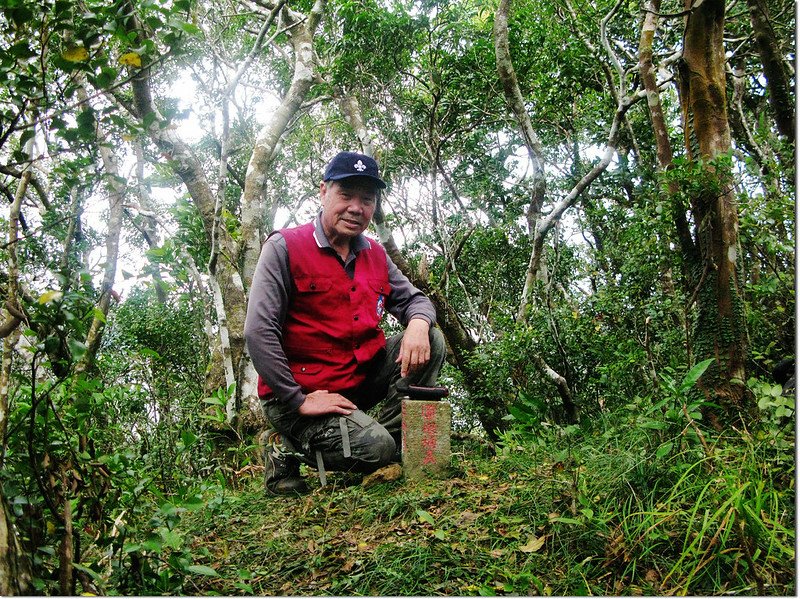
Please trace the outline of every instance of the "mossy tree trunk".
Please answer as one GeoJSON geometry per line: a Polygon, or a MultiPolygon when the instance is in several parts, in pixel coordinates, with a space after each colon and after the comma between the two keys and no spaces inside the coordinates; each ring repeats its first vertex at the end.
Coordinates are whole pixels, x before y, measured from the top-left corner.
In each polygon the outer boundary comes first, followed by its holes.
{"type": "Polygon", "coordinates": [[[732,181],[732,168],[724,157],[732,150],[728,120],[723,39],[725,11],[725,0],[706,0],[692,9],[692,0],[686,0],[687,15],[681,71],[681,103],[687,156],[691,164],[700,165],[702,169],[691,172],[703,183],[687,188],[697,190],[689,193],[695,228],[695,237],[699,254],[690,264],[695,287],[692,299],[697,301],[697,316],[693,336],[693,349],[697,360],[713,357],[716,361],[700,381],[700,386],[710,403],[705,412],[709,422],[718,427],[746,418],[751,406],[744,381],[747,344],[745,313],[742,292],[743,281],[738,216],[732,181]]]}

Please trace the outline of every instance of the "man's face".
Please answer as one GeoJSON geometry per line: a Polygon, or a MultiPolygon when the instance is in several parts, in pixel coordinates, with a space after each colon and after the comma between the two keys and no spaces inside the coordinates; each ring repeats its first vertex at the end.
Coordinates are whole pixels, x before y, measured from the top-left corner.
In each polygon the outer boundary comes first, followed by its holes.
{"type": "Polygon", "coordinates": [[[332,244],[350,240],[364,231],[368,226],[374,213],[378,196],[378,191],[375,184],[371,179],[364,177],[351,177],[337,181],[322,182],[320,186],[320,192],[322,207],[322,223],[324,231],[332,244]]]}

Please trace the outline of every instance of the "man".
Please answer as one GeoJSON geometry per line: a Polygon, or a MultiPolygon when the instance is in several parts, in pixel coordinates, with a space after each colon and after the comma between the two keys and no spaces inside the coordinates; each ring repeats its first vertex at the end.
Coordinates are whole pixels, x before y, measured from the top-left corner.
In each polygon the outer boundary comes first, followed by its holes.
{"type": "Polygon", "coordinates": [[[380,244],[363,235],[375,211],[380,191],[386,187],[373,158],[355,152],[340,152],[328,163],[320,187],[321,209],[313,223],[272,233],[264,244],[251,287],[245,329],[248,348],[259,377],[259,396],[275,432],[266,461],[266,489],[273,494],[303,493],[307,488],[299,473],[300,460],[317,467],[323,479],[325,469],[369,473],[397,459],[400,436],[400,401],[397,384],[434,385],[445,356],[445,342],[435,323],[435,307],[394,265],[380,244]],[[386,340],[379,324],[385,310],[395,316],[406,330],[386,340]],[[377,421],[364,412],[384,401],[384,406],[377,421]]]}

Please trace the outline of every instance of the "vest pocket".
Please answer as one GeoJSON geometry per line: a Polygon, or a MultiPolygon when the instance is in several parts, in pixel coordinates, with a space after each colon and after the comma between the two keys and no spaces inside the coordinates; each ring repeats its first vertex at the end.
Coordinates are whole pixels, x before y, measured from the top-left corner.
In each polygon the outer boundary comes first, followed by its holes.
{"type": "Polygon", "coordinates": [[[374,292],[380,295],[388,296],[391,291],[391,287],[387,279],[369,279],[368,282],[370,289],[374,292]]]}
{"type": "Polygon", "coordinates": [[[319,374],[323,368],[322,364],[308,363],[306,364],[290,364],[290,369],[294,375],[303,375],[310,376],[319,374]]]}
{"type": "Polygon", "coordinates": [[[294,281],[298,293],[307,293],[309,294],[327,292],[332,288],[332,282],[330,278],[324,277],[312,276],[310,277],[297,277],[294,281]]]}

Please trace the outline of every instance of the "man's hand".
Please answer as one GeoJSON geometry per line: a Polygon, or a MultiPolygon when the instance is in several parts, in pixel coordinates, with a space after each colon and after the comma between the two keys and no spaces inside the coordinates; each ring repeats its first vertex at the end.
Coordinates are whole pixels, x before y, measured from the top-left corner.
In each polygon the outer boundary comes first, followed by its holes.
{"type": "Polygon", "coordinates": [[[326,390],[316,390],[306,396],[305,401],[298,407],[298,413],[304,416],[319,416],[329,414],[337,414],[348,415],[358,409],[356,405],[343,396],[337,393],[330,393],[326,390]]]}
{"type": "Polygon", "coordinates": [[[418,318],[414,318],[409,321],[401,343],[399,355],[396,362],[401,364],[401,377],[405,377],[410,373],[427,363],[430,359],[431,354],[429,336],[429,325],[426,320],[418,318]]]}

